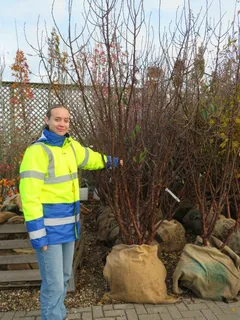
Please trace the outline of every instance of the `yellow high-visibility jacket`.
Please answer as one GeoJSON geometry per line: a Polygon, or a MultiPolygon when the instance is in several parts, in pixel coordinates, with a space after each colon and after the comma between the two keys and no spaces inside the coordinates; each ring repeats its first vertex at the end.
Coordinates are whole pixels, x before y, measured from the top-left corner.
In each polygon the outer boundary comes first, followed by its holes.
{"type": "Polygon", "coordinates": [[[46,245],[53,244],[58,244],[73,241],[80,236],[80,223],[79,219],[80,209],[79,192],[78,167],[87,170],[95,170],[105,168],[105,164],[111,167],[111,158],[84,147],[70,137],[66,137],[61,147],[48,144],[44,142],[37,142],[29,147],[25,152],[20,168],[20,192],[26,225],[33,248],[40,248],[46,245]]]}

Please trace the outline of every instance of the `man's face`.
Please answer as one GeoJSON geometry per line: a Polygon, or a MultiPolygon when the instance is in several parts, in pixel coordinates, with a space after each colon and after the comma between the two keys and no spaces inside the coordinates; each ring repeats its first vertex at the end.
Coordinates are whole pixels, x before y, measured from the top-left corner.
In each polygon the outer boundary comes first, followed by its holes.
{"type": "Polygon", "coordinates": [[[69,126],[70,116],[68,110],[63,107],[59,107],[51,110],[51,116],[49,120],[46,116],[45,121],[48,126],[49,126],[49,130],[59,135],[63,136],[68,132],[69,126]]]}

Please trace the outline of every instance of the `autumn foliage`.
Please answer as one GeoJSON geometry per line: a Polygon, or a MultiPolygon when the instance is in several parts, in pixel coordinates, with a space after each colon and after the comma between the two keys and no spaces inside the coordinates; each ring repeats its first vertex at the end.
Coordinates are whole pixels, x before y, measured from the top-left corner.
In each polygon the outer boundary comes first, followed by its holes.
{"type": "Polygon", "coordinates": [[[12,75],[15,80],[12,84],[11,87],[10,110],[12,118],[11,127],[11,135],[9,143],[6,146],[5,151],[0,164],[0,205],[6,197],[18,192],[19,176],[19,167],[24,150],[28,142],[29,134],[33,125],[31,114],[33,108],[29,102],[33,100],[33,95],[29,81],[30,70],[23,51],[17,50],[14,63],[11,65],[12,75]]]}
{"type": "Polygon", "coordinates": [[[25,103],[25,101],[29,99],[33,99],[33,95],[29,82],[29,67],[27,63],[27,61],[22,50],[17,50],[15,61],[12,65],[11,68],[12,72],[12,76],[15,78],[15,82],[12,84],[11,88],[14,89],[14,95],[11,97],[10,102],[11,103],[18,106],[25,103]]]}

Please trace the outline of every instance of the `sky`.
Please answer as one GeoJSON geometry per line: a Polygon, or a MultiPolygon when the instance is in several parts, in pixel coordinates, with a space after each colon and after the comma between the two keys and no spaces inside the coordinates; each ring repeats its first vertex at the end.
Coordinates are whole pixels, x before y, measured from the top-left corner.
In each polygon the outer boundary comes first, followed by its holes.
{"type": "MultiPolygon", "coordinates": [[[[24,51],[31,70],[35,75],[31,75],[30,81],[35,82],[42,81],[37,77],[39,61],[29,43],[33,46],[37,46],[37,34],[46,28],[49,32],[54,25],[51,14],[52,4],[52,0],[0,0],[0,66],[4,56],[5,62],[5,67],[3,75],[3,80],[8,81],[12,80],[10,65],[14,62],[15,55],[18,48],[24,51]]],[[[225,30],[233,21],[235,13],[240,10],[240,0],[148,0],[144,0],[144,8],[147,18],[151,13],[151,21],[150,23],[155,31],[159,25],[159,13],[160,12],[161,27],[168,27],[171,22],[174,23],[177,10],[179,12],[188,1],[195,16],[201,11],[205,13],[206,2],[210,5],[209,16],[213,22],[218,21],[222,15],[222,29],[225,30]],[[161,5],[161,10],[159,10],[159,2],[161,5]]],[[[57,22],[63,35],[67,35],[68,23],[67,11],[68,5],[68,0],[55,0],[54,13],[57,22]]],[[[74,0],[73,20],[79,27],[83,22],[82,14],[83,10],[83,0],[74,0]]]]}

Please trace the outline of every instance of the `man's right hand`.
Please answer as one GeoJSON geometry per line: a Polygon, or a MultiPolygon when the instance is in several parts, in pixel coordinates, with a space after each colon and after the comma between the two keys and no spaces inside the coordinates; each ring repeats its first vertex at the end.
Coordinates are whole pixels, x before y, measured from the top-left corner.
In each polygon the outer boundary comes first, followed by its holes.
{"type": "Polygon", "coordinates": [[[49,246],[43,246],[42,249],[42,251],[46,251],[48,247],[49,246]]]}

